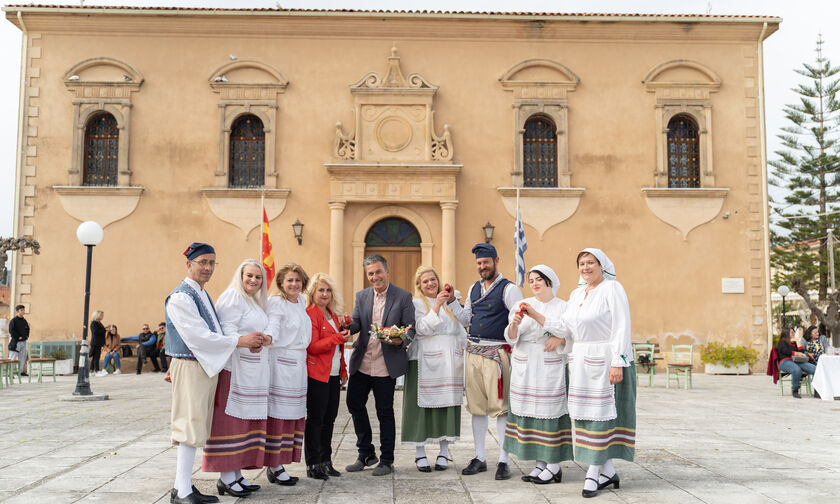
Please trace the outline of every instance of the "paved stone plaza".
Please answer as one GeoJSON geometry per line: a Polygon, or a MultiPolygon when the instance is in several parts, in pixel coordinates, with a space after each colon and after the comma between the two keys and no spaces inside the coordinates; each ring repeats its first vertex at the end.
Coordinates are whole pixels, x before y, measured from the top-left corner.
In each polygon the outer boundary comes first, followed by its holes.
{"type": "MultiPolygon", "coordinates": [[[[712,376],[696,375],[692,391],[665,389],[664,376],[658,376],[653,388],[639,387],[636,462],[617,462],[622,487],[617,491],[603,491],[593,502],[749,503],[754,502],[782,502],[837,503],[840,488],[840,403],[780,395],[768,376],[712,376]]],[[[58,398],[73,391],[76,377],[59,377],[57,383],[25,384],[0,390],[0,503],[46,503],[79,502],[137,503],[167,502],[174,472],[175,451],[169,443],[170,386],[156,372],[92,378],[93,392],[110,394],[111,400],[103,402],[60,403],[58,398]]],[[[367,471],[321,481],[306,479],[303,463],[290,465],[289,472],[302,478],[294,488],[267,484],[263,471],[246,471],[246,475],[264,488],[242,502],[348,503],[409,502],[463,503],[474,502],[558,502],[582,499],[580,495],[585,471],[572,461],[563,463],[564,483],[541,486],[520,482],[521,472],[531,470],[531,463],[512,459],[513,480],[493,481],[493,470],[474,476],[461,476],[460,471],[473,455],[469,414],[462,412],[462,440],[453,447],[454,465],[444,472],[420,473],[413,467],[414,449],[397,448],[396,474],[375,478],[367,471]]],[[[334,437],[335,465],[340,470],[355,459],[355,436],[346,408],[342,403],[334,437]]],[[[195,479],[201,491],[210,492],[218,475],[201,473],[197,463],[195,479]]],[[[495,461],[499,447],[494,434],[488,435],[488,463],[495,461]]],[[[396,398],[398,419],[401,397],[396,398]]],[[[235,502],[226,495],[221,502],[235,502]]],[[[429,447],[430,458],[438,452],[429,447]]]]}

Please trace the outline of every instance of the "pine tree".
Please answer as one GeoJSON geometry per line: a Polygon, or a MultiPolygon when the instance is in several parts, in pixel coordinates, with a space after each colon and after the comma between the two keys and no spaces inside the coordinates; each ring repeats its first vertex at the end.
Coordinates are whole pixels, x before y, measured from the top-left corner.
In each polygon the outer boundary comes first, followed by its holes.
{"type": "Polygon", "coordinates": [[[799,277],[808,290],[818,289],[820,302],[825,302],[829,283],[826,241],[828,229],[840,230],[840,160],[838,139],[840,135],[840,103],[838,99],[840,67],[833,67],[828,59],[823,56],[823,38],[819,34],[816,45],[816,57],[813,64],[803,63],[803,69],[794,69],[807,80],[793,89],[799,96],[799,103],[786,105],[784,111],[789,123],[778,136],[784,148],[774,151],[778,158],[769,162],[773,169],[770,184],[784,194],[782,201],[771,200],[771,264],[777,269],[772,282],[776,286],[784,283],[792,285],[794,277],[799,277]]]}

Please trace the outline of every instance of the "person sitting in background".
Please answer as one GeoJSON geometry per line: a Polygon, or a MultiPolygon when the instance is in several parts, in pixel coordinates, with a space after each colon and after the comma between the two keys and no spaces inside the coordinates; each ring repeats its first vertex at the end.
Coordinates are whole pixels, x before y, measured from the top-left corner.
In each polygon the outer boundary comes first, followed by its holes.
{"type": "Polygon", "coordinates": [[[120,355],[119,355],[122,344],[117,330],[117,326],[111,324],[106,327],[106,336],[105,345],[103,348],[105,351],[105,355],[101,371],[97,373],[97,376],[104,376],[108,374],[107,368],[113,358],[115,369],[114,374],[121,374],[120,365],[120,355]]]}
{"type": "Polygon", "coordinates": [[[157,337],[157,341],[156,346],[158,353],[161,368],[164,373],[168,370],[168,364],[167,357],[165,351],[165,346],[166,326],[165,322],[161,322],[158,327],[158,329],[155,333],[157,337]]]}
{"type": "Polygon", "coordinates": [[[808,362],[808,356],[798,347],[793,339],[793,330],[789,328],[783,328],[777,347],[777,351],[779,358],[779,370],[791,375],[791,389],[793,398],[801,398],[799,391],[800,382],[804,372],[813,376],[817,367],[812,363],[808,362]],[[797,359],[804,360],[803,362],[796,362],[797,359]]]}
{"type": "Polygon", "coordinates": [[[820,357],[825,353],[826,349],[829,345],[826,336],[820,333],[817,326],[812,325],[807,328],[803,335],[803,347],[812,363],[816,364],[820,357]]]}
{"type": "Polygon", "coordinates": [[[157,361],[157,350],[156,346],[157,340],[157,336],[151,332],[148,324],[143,324],[141,333],[137,335],[138,340],[140,344],[138,348],[138,357],[137,361],[136,374],[141,374],[143,364],[146,357],[149,357],[154,367],[154,372],[161,372],[161,369],[157,361]]]}

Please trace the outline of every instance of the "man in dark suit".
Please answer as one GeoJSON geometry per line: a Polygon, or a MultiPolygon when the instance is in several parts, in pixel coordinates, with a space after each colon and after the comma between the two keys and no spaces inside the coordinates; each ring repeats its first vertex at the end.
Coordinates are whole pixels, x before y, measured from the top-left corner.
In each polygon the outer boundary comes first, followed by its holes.
{"type": "Polygon", "coordinates": [[[405,374],[408,367],[406,348],[414,335],[415,316],[411,293],[390,284],[387,261],[382,256],[374,254],[364,258],[363,265],[366,276],[372,286],[356,294],[350,333],[359,333],[349,363],[349,377],[346,402],[352,417],[357,438],[358,460],[345,468],[349,472],[361,471],[366,467],[379,463],[372,473],[376,476],[390,474],[393,470],[396,431],[393,401],[396,378],[405,374]],[[376,457],[366,405],[370,391],[373,391],[377,416],[380,423],[380,441],[381,461],[376,457]],[[370,329],[373,322],[383,326],[411,326],[406,339],[398,338],[387,341],[370,336],[370,329]]]}

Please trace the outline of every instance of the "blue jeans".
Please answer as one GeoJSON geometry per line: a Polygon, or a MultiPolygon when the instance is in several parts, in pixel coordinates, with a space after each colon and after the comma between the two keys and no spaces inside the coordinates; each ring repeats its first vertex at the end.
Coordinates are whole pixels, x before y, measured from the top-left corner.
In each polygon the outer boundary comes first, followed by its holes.
{"type": "Polygon", "coordinates": [[[107,368],[111,360],[112,356],[113,356],[115,367],[116,369],[120,369],[120,359],[119,352],[115,351],[116,352],[110,352],[106,354],[104,360],[103,365],[103,369],[107,368]]]}
{"type": "Polygon", "coordinates": [[[797,392],[799,389],[801,379],[803,372],[813,376],[815,372],[816,366],[810,362],[800,363],[793,362],[791,359],[783,360],[779,365],[779,369],[782,371],[790,374],[792,379],[791,387],[793,392],[797,392]]]}

